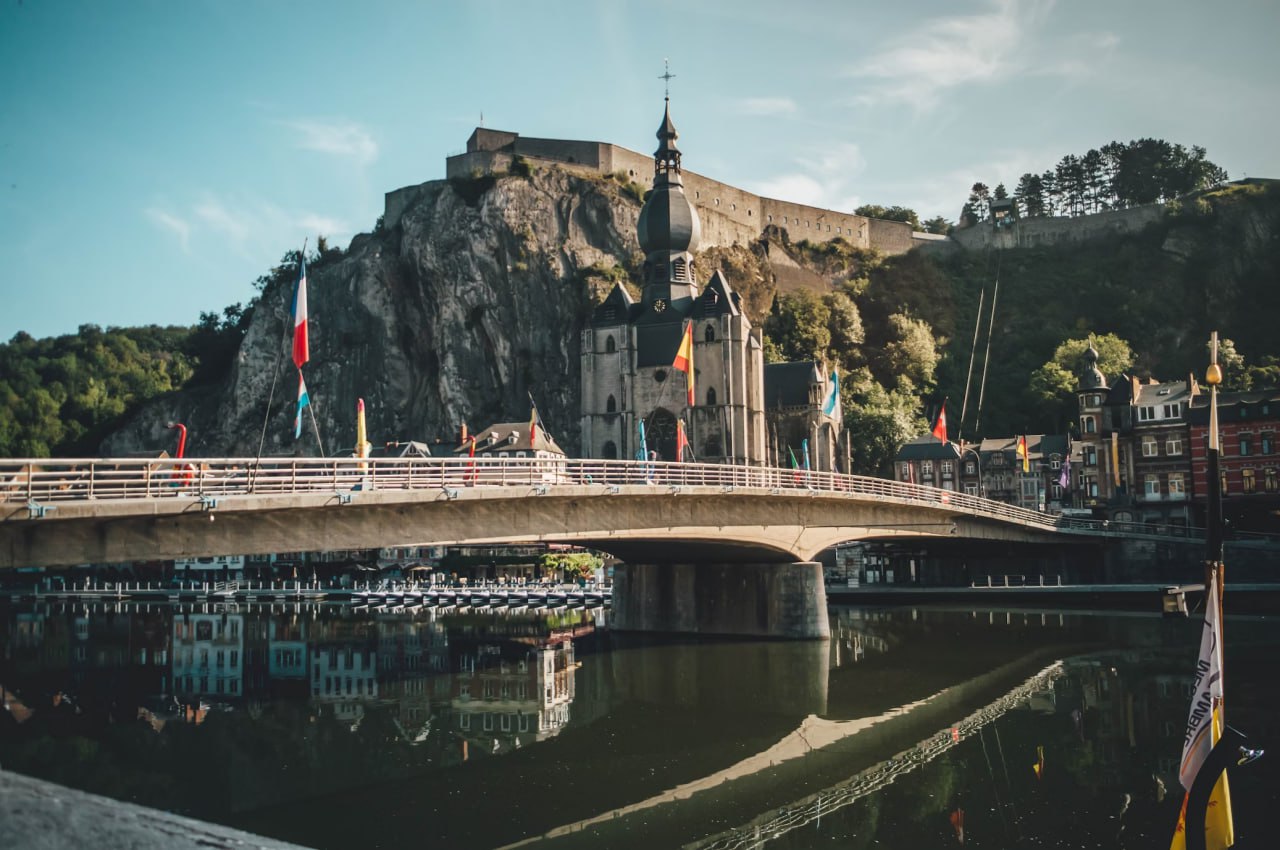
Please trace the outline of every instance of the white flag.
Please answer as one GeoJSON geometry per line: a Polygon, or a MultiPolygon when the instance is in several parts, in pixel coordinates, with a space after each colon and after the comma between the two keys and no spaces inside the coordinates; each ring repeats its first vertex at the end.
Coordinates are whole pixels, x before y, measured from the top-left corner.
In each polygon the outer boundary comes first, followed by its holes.
{"type": "Polygon", "coordinates": [[[1212,731],[1214,710],[1220,711],[1223,694],[1221,631],[1216,577],[1210,581],[1206,599],[1206,610],[1193,694],[1185,734],[1178,780],[1188,792],[1191,788],[1200,768],[1216,742],[1212,731]]]}

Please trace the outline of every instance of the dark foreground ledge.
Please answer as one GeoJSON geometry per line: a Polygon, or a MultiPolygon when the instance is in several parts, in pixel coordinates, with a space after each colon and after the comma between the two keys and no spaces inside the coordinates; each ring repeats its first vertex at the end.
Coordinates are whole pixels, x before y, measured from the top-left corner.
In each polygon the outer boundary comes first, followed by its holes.
{"type": "Polygon", "coordinates": [[[299,846],[84,792],[10,772],[0,772],[0,844],[32,850],[60,850],[67,847],[123,848],[133,850],[208,850],[212,848],[298,850],[299,846]]]}

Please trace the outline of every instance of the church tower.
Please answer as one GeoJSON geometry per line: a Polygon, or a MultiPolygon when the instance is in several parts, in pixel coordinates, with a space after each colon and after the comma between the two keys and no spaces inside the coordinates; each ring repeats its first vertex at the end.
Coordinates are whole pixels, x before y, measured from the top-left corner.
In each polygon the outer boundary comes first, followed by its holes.
{"type": "Polygon", "coordinates": [[[640,301],[619,283],[595,310],[582,336],[582,452],[585,457],[631,459],[640,451],[640,426],[643,422],[646,450],[656,451],[660,460],[675,461],[676,420],[684,420],[694,455],[685,460],[760,465],[765,459],[762,338],[741,310],[741,300],[719,270],[700,292],[693,260],[701,239],[701,226],[696,210],[684,193],[680,152],[668,98],[657,134],[659,144],[654,156],[655,180],[637,221],[637,237],[645,256],[640,301]],[[688,324],[693,325],[695,403],[687,404],[685,377],[671,366],[688,324]]]}

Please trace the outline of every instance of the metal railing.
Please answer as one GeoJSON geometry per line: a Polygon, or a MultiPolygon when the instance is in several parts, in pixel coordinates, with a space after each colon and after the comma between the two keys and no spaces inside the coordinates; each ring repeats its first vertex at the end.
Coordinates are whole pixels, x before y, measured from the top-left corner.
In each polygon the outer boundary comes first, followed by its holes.
{"type": "Polygon", "coordinates": [[[197,499],[211,509],[221,497],[328,493],[348,502],[369,491],[434,491],[445,498],[455,498],[473,488],[523,487],[530,497],[546,496],[567,487],[599,487],[601,493],[619,493],[621,487],[641,487],[678,494],[688,488],[714,488],[722,492],[765,491],[771,494],[845,496],[938,508],[1045,530],[1097,536],[1203,537],[1198,529],[1066,518],[958,492],[886,479],[829,472],[720,464],[581,459],[513,458],[208,458],[168,459],[90,458],[82,459],[0,459],[0,503],[25,503],[26,512],[12,510],[0,516],[4,522],[42,517],[68,503],[110,500],[197,499]]]}

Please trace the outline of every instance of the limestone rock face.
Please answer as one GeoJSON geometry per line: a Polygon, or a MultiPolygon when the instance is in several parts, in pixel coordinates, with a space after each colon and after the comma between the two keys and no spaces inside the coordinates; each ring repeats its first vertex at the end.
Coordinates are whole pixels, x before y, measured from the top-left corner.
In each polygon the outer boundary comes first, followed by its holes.
{"type": "Polygon", "coordinates": [[[326,455],[349,454],[354,441],[356,398],[365,398],[370,441],[455,439],[461,422],[476,430],[496,421],[522,421],[528,417],[530,391],[551,434],[573,455],[578,447],[580,332],[601,287],[592,273],[633,263],[638,202],[612,182],[545,168],[528,176],[427,183],[391,231],[356,237],[344,258],[308,267],[311,361],[303,368],[318,428],[306,416],[302,440],[293,440],[298,378],[291,362],[291,286],[264,291],[230,373],[220,386],[184,391],[151,403],[102,445],[104,456],[172,444],[164,422],[178,419],[188,424],[190,455],[251,457],[261,453],[317,455],[316,429],[326,455]]]}

